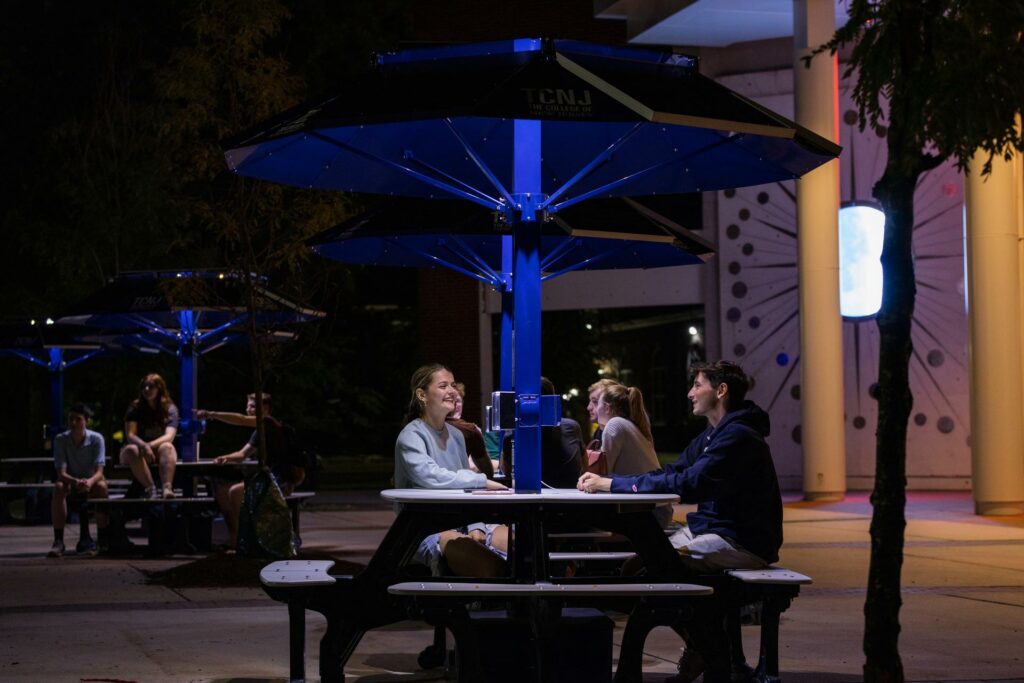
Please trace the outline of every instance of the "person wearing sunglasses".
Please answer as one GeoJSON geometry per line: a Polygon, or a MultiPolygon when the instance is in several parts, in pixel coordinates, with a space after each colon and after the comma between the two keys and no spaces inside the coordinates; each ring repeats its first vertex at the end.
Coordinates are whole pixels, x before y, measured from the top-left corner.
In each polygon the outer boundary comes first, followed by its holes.
{"type": "Polygon", "coordinates": [[[120,453],[120,462],[129,467],[135,480],[143,486],[143,498],[155,498],[161,496],[168,499],[174,497],[173,482],[177,459],[177,454],[173,443],[179,423],[179,412],[168,394],[166,384],[160,375],[152,373],[145,376],[140,383],[140,395],[130,406],[125,416],[125,426],[126,442],[120,453]],[[150,467],[157,463],[162,487],[162,494],[156,487],[150,467]]]}

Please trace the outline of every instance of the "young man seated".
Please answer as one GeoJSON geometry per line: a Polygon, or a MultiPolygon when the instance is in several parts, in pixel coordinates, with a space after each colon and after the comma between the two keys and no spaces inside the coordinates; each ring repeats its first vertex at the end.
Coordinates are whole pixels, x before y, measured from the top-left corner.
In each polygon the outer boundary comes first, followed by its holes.
{"type": "MultiPolygon", "coordinates": [[[[90,409],[83,404],[76,404],[68,411],[68,430],[57,435],[54,442],[54,463],[56,471],[56,481],[54,486],[51,511],[55,538],[47,557],[60,557],[65,553],[64,530],[67,515],[67,499],[105,499],[109,495],[103,473],[105,461],[105,446],[103,436],[87,428],[92,414],[90,409]]],[[[80,533],[75,552],[93,555],[97,554],[97,545],[90,535],[87,510],[83,506],[80,512],[80,533]]],[[[108,519],[106,513],[100,512],[97,516],[97,537],[104,543],[108,519]]]]}

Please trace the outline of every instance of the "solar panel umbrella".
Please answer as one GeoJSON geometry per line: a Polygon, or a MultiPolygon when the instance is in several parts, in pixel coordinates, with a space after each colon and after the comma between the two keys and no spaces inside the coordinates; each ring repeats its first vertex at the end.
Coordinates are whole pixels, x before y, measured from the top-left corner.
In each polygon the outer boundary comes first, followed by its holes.
{"type": "Polygon", "coordinates": [[[507,256],[513,281],[514,375],[516,402],[514,472],[517,491],[540,490],[540,294],[544,219],[567,211],[570,207],[592,199],[708,191],[794,179],[839,155],[839,147],[699,74],[696,59],[666,52],[548,39],[520,39],[499,42],[400,51],[379,56],[372,70],[346,84],[339,94],[295,108],[227,142],[225,155],[229,167],[238,174],[298,186],[436,199],[461,199],[501,214],[509,228],[507,256]]]}
{"type": "Polygon", "coordinates": [[[295,303],[267,288],[265,278],[245,277],[230,271],[141,271],[123,273],[106,285],[70,308],[57,322],[87,326],[104,330],[112,337],[105,342],[108,348],[168,353],[178,356],[180,364],[180,456],[183,461],[195,461],[198,456],[196,445],[202,425],[191,418],[198,396],[197,358],[224,345],[248,341],[249,318],[246,287],[253,286],[256,303],[256,327],[267,340],[285,340],[295,338],[294,325],[321,319],[325,313],[295,303]]]}
{"type": "Polygon", "coordinates": [[[65,371],[107,351],[105,344],[108,338],[91,329],[73,325],[57,324],[52,318],[10,318],[0,321],[0,355],[20,358],[47,370],[49,377],[49,398],[48,423],[44,429],[44,439],[48,441],[64,429],[65,419],[63,402],[65,371]]]}

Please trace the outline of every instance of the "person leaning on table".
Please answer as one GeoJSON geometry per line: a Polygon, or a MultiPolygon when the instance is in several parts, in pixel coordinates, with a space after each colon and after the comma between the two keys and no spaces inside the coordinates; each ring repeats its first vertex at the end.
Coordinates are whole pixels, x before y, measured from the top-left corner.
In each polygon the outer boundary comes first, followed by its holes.
{"type": "MultiPolygon", "coordinates": [[[[601,477],[588,473],[579,478],[578,489],[589,492],[609,491],[617,493],[674,493],[684,503],[697,504],[697,511],[687,514],[687,525],[670,538],[686,567],[698,573],[720,572],[725,570],[762,568],[778,560],[778,552],[783,540],[781,495],[770,449],[765,440],[770,428],[769,415],[751,401],[743,401],[751,382],[739,365],[726,361],[691,365],[692,386],[687,395],[693,407],[693,414],[707,418],[709,427],[690,443],[676,462],[641,475],[601,477]]],[[[696,678],[704,668],[700,656],[688,647],[679,662],[679,675],[668,680],[678,683],[686,683],[696,678]]]]}
{"type": "MultiPolygon", "coordinates": [[[[484,473],[470,470],[464,437],[459,430],[444,420],[454,410],[458,393],[453,375],[449,369],[438,363],[417,368],[410,381],[411,398],[404,427],[397,438],[395,449],[395,487],[400,488],[450,489],[506,489],[504,485],[489,479],[484,473]]],[[[466,530],[452,530],[430,535],[420,543],[413,558],[417,562],[428,566],[435,575],[439,573],[440,559],[444,558],[453,573],[464,576],[486,577],[504,575],[505,563],[501,554],[505,549],[499,539],[508,536],[501,528],[488,532],[483,523],[470,525],[466,530]]],[[[484,455],[485,462],[478,462],[479,469],[488,469],[491,461],[484,455]]]]}

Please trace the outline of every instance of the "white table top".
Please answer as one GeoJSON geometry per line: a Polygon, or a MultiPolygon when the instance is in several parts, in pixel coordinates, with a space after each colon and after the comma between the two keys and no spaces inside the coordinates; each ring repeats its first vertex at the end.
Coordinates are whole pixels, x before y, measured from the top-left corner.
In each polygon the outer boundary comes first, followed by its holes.
{"type": "Polygon", "coordinates": [[[483,489],[476,489],[468,492],[461,489],[389,489],[381,492],[383,499],[398,503],[428,503],[445,502],[465,504],[480,504],[491,505],[495,503],[506,504],[577,504],[588,505],[614,503],[648,504],[652,506],[660,504],[679,502],[676,494],[587,493],[572,489],[544,489],[538,493],[516,493],[512,491],[495,491],[483,489]]]}

